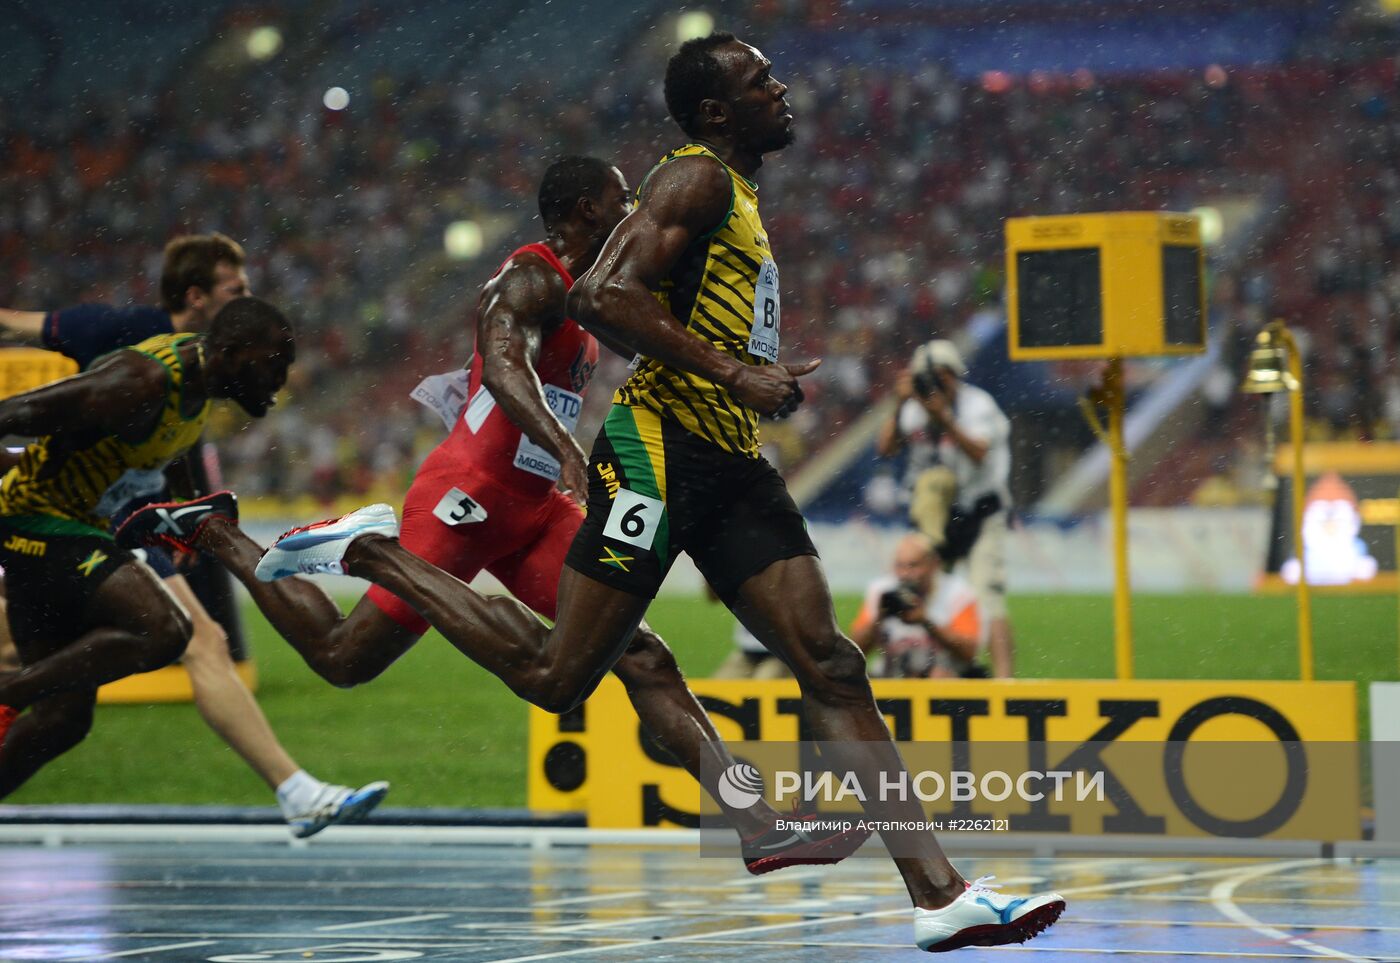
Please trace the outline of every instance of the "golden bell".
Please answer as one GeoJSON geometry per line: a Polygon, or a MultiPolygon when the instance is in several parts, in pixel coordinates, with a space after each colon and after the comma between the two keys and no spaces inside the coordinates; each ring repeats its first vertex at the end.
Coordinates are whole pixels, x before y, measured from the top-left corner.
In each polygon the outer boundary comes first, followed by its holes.
{"type": "Polygon", "coordinates": [[[1242,393],[1255,394],[1269,394],[1286,391],[1290,392],[1299,390],[1299,381],[1291,374],[1286,348],[1271,326],[1260,332],[1256,339],[1256,344],[1250,355],[1249,368],[1241,388],[1242,393]]]}

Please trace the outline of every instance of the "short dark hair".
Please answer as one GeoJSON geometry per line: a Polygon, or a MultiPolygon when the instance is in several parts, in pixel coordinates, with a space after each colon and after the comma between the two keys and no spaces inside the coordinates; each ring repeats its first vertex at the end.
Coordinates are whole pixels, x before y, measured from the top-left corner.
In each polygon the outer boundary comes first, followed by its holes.
{"type": "Polygon", "coordinates": [[[241,268],[245,262],[245,253],[240,244],[225,235],[216,232],[205,235],[187,235],[174,238],[165,247],[160,286],[162,308],[174,314],[186,308],[186,292],[191,285],[210,291],[215,283],[214,271],[217,264],[225,263],[241,268]]]}
{"type": "Polygon", "coordinates": [[[223,350],[257,344],[262,345],[293,336],[293,326],[280,310],[268,302],[253,296],[243,296],[234,299],[223,306],[211,321],[206,336],[210,350],[223,350]]]}
{"type": "Polygon", "coordinates": [[[664,84],[664,96],[670,115],[687,135],[696,136],[698,132],[696,126],[701,104],[705,99],[719,99],[727,96],[725,69],[713,54],[718,48],[737,39],[734,34],[727,32],[714,32],[707,36],[686,41],[668,61],[664,84]]]}
{"type": "Polygon", "coordinates": [[[562,224],[572,213],[580,198],[599,199],[607,184],[613,165],[596,157],[569,155],[560,158],[550,165],[544,175],[539,189],[538,202],[542,220],[547,228],[562,224]]]}

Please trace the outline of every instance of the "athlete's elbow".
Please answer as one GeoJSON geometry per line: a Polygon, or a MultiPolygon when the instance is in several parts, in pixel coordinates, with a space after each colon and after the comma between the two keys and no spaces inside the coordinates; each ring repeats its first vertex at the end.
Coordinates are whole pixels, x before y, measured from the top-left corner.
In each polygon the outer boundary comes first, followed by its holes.
{"type": "Polygon", "coordinates": [[[609,321],[620,316],[627,301],[628,291],[626,284],[615,278],[595,278],[590,274],[570,292],[570,315],[581,324],[609,330],[615,326],[609,321]]]}
{"type": "Polygon", "coordinates": [[[482,373],[482,385],[495,397],[499,398],[510,381],[510,363],[488,354],[483,358],[482,373]]]}
{"type": "Polygon", "coordinates": [[[582,324],[590,323],[595,319],[597,312],[597,299],[593,281],[591,276],[585,276],[571,288],[567,296],[567,315],[582,324]]]}

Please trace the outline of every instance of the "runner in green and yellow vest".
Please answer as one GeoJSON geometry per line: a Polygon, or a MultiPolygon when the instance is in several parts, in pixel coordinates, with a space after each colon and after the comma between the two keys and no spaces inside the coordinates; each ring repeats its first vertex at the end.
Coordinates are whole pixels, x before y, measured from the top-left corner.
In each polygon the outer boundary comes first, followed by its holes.
{"type": "Polygon", "coordinates": [[[0,798],[5,797],[47,762],[78,743],[87,733],[98,686],[170,663],[181,654],[190,635],[189,619],[151,570],[115,543],[107,528],[110,513],[199,439],[213,399],[230,398],[255,418],[268,412],[296,354],[290,324],[276,308],[253,297],[231,300],[212,321],[207,334],[162,334],[97,360],[87,371],[0,402],[0,435],[37,438],[0,482],[0,562],[5,570],[11,629],[23,668],[0,676],[0,798]]]}

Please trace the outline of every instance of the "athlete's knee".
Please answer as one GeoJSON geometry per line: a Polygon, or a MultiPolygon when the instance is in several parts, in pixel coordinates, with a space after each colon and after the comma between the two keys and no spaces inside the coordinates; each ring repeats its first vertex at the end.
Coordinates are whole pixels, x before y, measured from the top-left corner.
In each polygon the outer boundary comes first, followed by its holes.
{"type": "Polygon", "coordinates": [[[581,686],[569,681],[536,677],[527,681],[528,690],[521,693],[528,701],[547,712],[562,715],[572,711],[582,704],[592,692],[592,686],[581,686]]]}
{"type": "Polygon", "coordinates": [[[804,693],[819,698],[837,701],[854,698],[863,700],[869,696],[870,688],[865,656],[853,642],[839,633],[807,648],[809,658],[804,660],[796,673],[804,693]]]}
{"type": "Polygon", "coordinates": [[[187,667],[213,666],[232,662],[227,631],[220,624],[206,617],[192,619],[192,629],[188,644],[185,649],[183,661],[187,667]]]}
{"type": "Polygon", "coordinates": [[[582,705],[598,686],[599,678],[576,678],[547,666],[540,666],[529,671],[523,678],[523,684],[517,689],[517,693],[531,703],[548,712],[560,715],[570,712],[582,705]]]}
{"type": "Polygon", "coordinates": [[[140,634],[140,649],[138,657],[138,671],[146,672],[165,667],[180,658],[185,651],[193,633],[192,621],[187,613],[177,606],[171,605],[165,611],[152,613],[147,624],[142,627],[140,634]]]}
{"type": "Polygon", "coordinates": [[[49,751],[54,754],[65,752],[81,743],[90,732],[93,722],[93,697],[77,698],[51,699],[37,705],[31,710],[39,724],[38,730],[49,751]]]}
{"type": "Polygon", "coordinates": [[[636,632],[630,645],[616,665],[614,671],[629,691],[640,688],[657,687],[674,683],[682,675],[673,653],[661,638],[644,626],[636,632]]]}
{"type": "Polygon", "coordinates": [[[373,639],[345,631],[343,621],[324,641],[319,654],[311,663],[314,670],[326,681],[339,688],[352,688],[372,681],[382,674],[392,660],[385,659],[382,647],[373,644],[373,639]]]}

